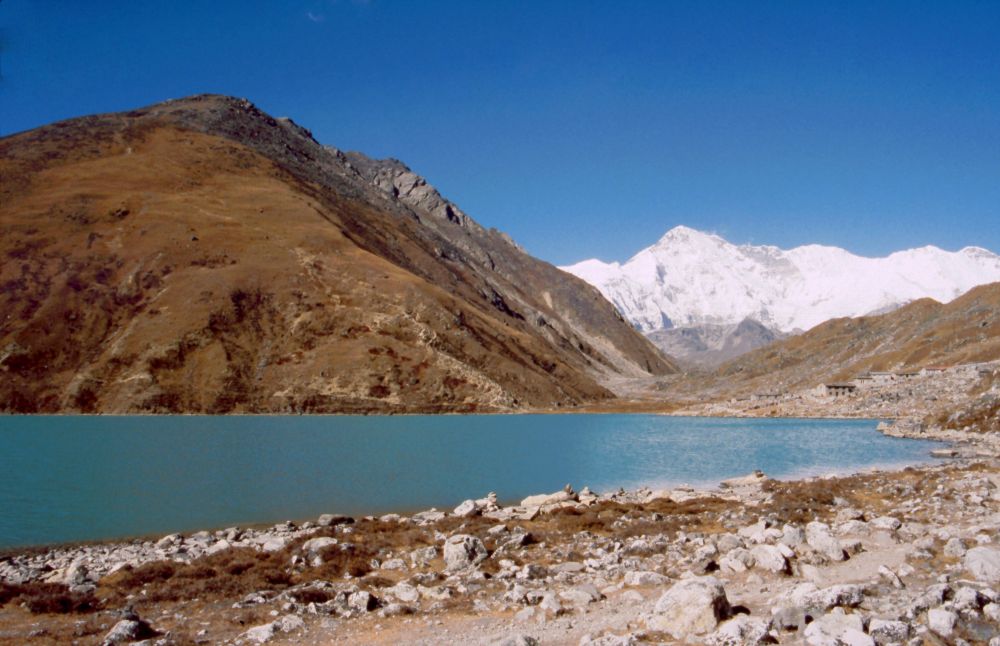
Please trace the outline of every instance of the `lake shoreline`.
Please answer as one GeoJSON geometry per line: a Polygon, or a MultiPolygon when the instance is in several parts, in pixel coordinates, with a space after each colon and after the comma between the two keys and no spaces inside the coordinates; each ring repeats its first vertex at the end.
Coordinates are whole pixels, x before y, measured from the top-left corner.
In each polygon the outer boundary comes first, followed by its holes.
{"type": "MultiPolygon", "coordinates": [[[[95,643],[128,620],[167,636],[244,643],[339,639],[365,643],[391,643],[404,637],[415,643],[436,643],[444,628],[471,644],[494,644],[505,635],[520,634],[554,644],[586,643],[584,637],[651,641],[687,637],[723,634],[768,635],[779,641],[807,639],[821,629],[839,634],[852,629],[874,639],[887,629],[910,638],[944,634],[938,618],[955,616],[947,637],[971,636],[995,611],[1000,632],[1000,595],[991,598],[990,585],[1000,582],[1000,572],[984,571],[970,555],[994,547],[982,528],[1000,534],[1000,446],[994,437],[971,430],[948,430],[905,418],[877,428],[885,436],[947,442],[948,460],[850,475],[813,476],[777,481],[758,473],[733,479],[707,490],[681,486],[661,492],[643,488],[597,495],[585,490],[530,496],[516,506],[498,504],[495,498],[470,499],[450,512],[429,511],[352,519],[330,516],[304,522],[0,552],[0,580],[7,589],[22,589],[21,604],[0,607],[0,622],[26,637],[39,617],[30,608],[47,606],[32,593],[37,585],[56,586],[64,603],[94,604],[83,616],[95,643]],[[719,611],[699,633],[665,609],[690,586],[702,586],[727,598],[725,609],[741,603],[750,615],[719,611]],[[206,569],[225,577],[234,593],[211,593],[187,576],[206,569]],[[277,590],[261,590],[252,573],[264,567],[285,571],[277,590]],[[959,611],[950,599],[968,594],[970,580],[980,605],[959,611]],[[116,610],[128,598],[137,610],[135,619],[117,619],[116,610]],[[223,574],[233,558],[252,565],[244,575],[223,574]],[[154,571],[174,572],[167,580],[146,579],[154,571]],[[813,629],[796,612],[811,614],[813,629]],[[920,606],[929,593],[941,598],[920,606]]],[[[60,635],[57,621],[51,621],[48,635],[60,635]]]]}
{"type": "MultiPolygon", "coordinates": [[[[214,564],[231,554],[252,552],[269,561],[289,562],[302,580],[287,590],[324,590],[328,598],[316,611],[296,600],[298,592],[270,593],[244,607],[224,610],[243,597],[223,599],[222,604],[166,599],[173,593],[159,592],[157,582],[141,584],[153,600],[140,603],[141,613],[159,630],[170,622],[152,620],[169,608],[203,617],[217,639],[254,643],[245,627],[237,629],[222,616],[253,616],[269,628],[262,630],[278,640],[285,629],[291,635],[309,634],[312,641],[325,633],[323,617],[338,617],[338,636],[347,620],[352,639],[378,644],[384,632],[414,628],[405,618],[427,616],[462,631],[473,617],[491,619],[501,627],[551,637],[568,622],[593,627],[593,619],[618,620],[627,634],[655,634],[650,627],[669,625],[647,602],[691,581],[709,578],[734,580],[725,586],[730,593],[748,598],[758,579],[791,591],[800,582],[821,581],[815,571],[846,567],[821,554],[804,539],[802,545],[781,547],[787,524],[805,523],[805,515],[790,510],[802,508],[840,537],[833,517],[857,516],[851,531],[862,533],[857,544],[838,538],[846,551],[861,549],[842,563],[877,554],[887,559],[911,521],[890,529],[891,541],[881,534],[886,511],[907,501],[891,491],[901,483],[939,482],[954,485],[992,470],[983,461],[996,445],[973,433],[951,435],[958,454],[946,462],[864,474],[774,481],[759,473],[729,480],[711,491],[682,487],[666,491],[641,489],[597,495],[588,492],[559,492],[532,497],[513,507],[501,506],[489,497],[467,501],[451,512],[420,512],[407,516],[391,513],[378,518],[328,517],[305,523],[282,523],[269,528],[170,535],[151,541],[100,542],[83,546],[28,550],[36,564],[46,560],[47,580],[64,582],[71,594],[93,594],[111,600],[131,587],[135,572],[142,572],[162,561],[183,572],[199,563],[214,564]],[[694,568],[694,578],[686,578],[668,565],[677,559],[658,560],[655,553],[638,559],[653,560],[641,569],[591,565],[553,570],[552,559],[559,563],[565,545],[574,545],[567,554],[592,550],[605,532],[636,525],[642,533],[628,536],[647,536],[650,529],[662,527],[679,556],[682,570],[694,568]],[[324,554],[344,544],[371,545],[376,535],[394,546],[364,567],[377,566],[352,582],[351,578],[308,579],[310,571],[327,567],[313,564],[310,554],[324,554]],[[751,530],[734,532],[757,565],[744,568],[734,559],[741,548],[722,553],[715,546],[714,567],[703,563],[709,543],[684,537],[694,530],[722,541],[718,528],[744,522],[764,533],[751,539],[751,530]],[[838,499],[873,489],[890,491],[880,504],[838,499]],[[504,602],[518,586],[528,589],[540,584],[546,589],[536,597],[504,602]],[[582,538],[578,530],[564,531],[562,525],[573,527],[584,518],[592,518],[594,538],[582,538]],[[436,550],[424,564],[410,563],[423,544],[436,550]],[[277,606],[282,623],[268,622],[256,610],[277,606]],[[405,537],[414,532],[428,532],[444,538],[427,543],[405,537]],[[114,547],[131,550],[128,562],[115,562],[114,547]],[[530,570],[532,562],[548,574],[520,578],[520,572],[530,570]],[[471,536],[461,549],[448,552],[453,538],[471,536]],[[472,602],[491,607],[510,607],[513,615],[488,611],[472,602]],[[89,562],[80,551],[99,554],[100,563],[89,562]],[[768,571],[768,555],[783,566],[768,571]],[[450,589],[447,603],[433,597],[450,589]],[[478,562],[450,568],[464,558],[478,562]],[[779,510],[794,517],[783,519],[773,515],[779,510]],[[604,582],[588,589],[583,580],[604,582]],[[477,540],[486,545],[481,562],[477,540]],[[645,624],[643,631],[625,628],[645,624]],[[629,606],[644,609],[639,616],[629,606]],[[324,545],[317,552],[309,545],[324,545]]],[[[0,611],[0,621],[21,621],[37,615],[8,605],[0,611]]],[[[9,554],[0,559],[0,577],[9,585],[11,563],[26,560],[9,554]]],[[[858,596],[878,598],[876,591],[859,585],[858,596]]],[[[715,624],[731,630],[733,620],[720,616],[715,624]]],[[[913,620],[907,630],[917,632],[922,624],[913,620]]],[[[113,623],[104,619],[95,637],[113,623]]],[[[956,519],[941,520],[941,527],[955,525],[956,519]]],[[[897,577],[914,577],[904,566],[897,577]]],[[[469,634],[472,643],[492,643],[469,634]]],[[[848,617],[862,607],[847,605],[848,617]]],[[[933,535],[933,527],[912,530],[933,535]]],[[[171,635],[183,629],[172,623],[171,635]]],[[[108,615],[98,610],[92,620],[108,615]]]]}
{"type": "MultiPolygon", "coordinates": [[[[451,430],[447,431],[437,423],[441,418],[424,416],[416,426],[401,420],[393,425],[394,431],[379,430],[361,445],[354,439],[354,433],[363,433],[357,437],[365,437],[367,429],[381,429],[381,422],[370,417],[354,416],[346,427],[340,424],[330,427],[315,418],[309,427],[300,427],[297,417],[287,418],[293,425],[284,433],[285,426],[270,423],[273,418],[230,418],[225,426],[217,427],[218,417],[180,418],[184,433],[165,443],[158,439],[177,426],[162,418],[156,426],[142,428],[144,418],[121,418],[113,427],[105,427],[99,418],[79,418],[87,422],[85,426],[68,425],[68,437],[78,448],[69,450],[65,458],[47,457],[49,469],[58,468],[67,457],[76,463],[79,452],[86,450],[113,450],[129,462],[122,462],[122,469],[118,467],[118,458],[109,463],[109,476],[93,484],[95,491],[117,486],[126,490],[142,484],[128,474],[135,469],[127,465],[134,463],[141,466],[141,473],[133,474],[145,479],[147,474],[162,479],[181,457],[172,457],[163,464],[145,461],[158,459],[156,452],[169,451],[169,447],[180,443],[190,448],[186,451],[195,458],[198,472],[193,474],[199,483],[205,474],[209,475],[215,495],[210,499],[211,506],[190,512],[187,506],[158,510],[155,489],[146,494],[148,502],[143,508],[144,517],[123,517],[133,528],[120,524],[116,527],[103,521],[113,513],[120,516],[134,507],[137,493],[131,493],[130,503],[108,510],[98,507],[79,513],[65,502],[46,510],[47,516],[37,516],[39,520],[66,518],[93,518],[93,523],[104,522],[101,527],[114,532],[101,535],[92,530],[99,525],[80,525],[86,532],[78,537],[70,536],[66,538],[14,543],[0,547],[0,555],[18,551],[148,539],[173,532],[213,531],[235,525],[257,529],[290,519],[299,522],[330,510],[358,516],[392,513],[411,514],[435,505],[442,509],[455,504],[464,496],[481,495],[492,489],[500,492],[502,504],[511,504],[537,491],[569,482],[576,486],[593,485],[602,492],[612,489],[660,488],[684,485],[703,490],[714,490],[721,479],[740,476],[752,469],[762,469],[776,477],[789,480],[820,475],[847,475],[875,470],[897,469],[909,465],[934,462],[934,458],[927,453],[938,445],[929,443],[922,447],[895,448],[883,440],[874,454],[869,453],[867,437],[882,437],[871,432],[877,428],[875,419],[827,420],[800,418],[746,420],[752,425],[743,427],[744,418],[670,417],[645,415],[619,415],[605,418],[597,425],[578,426],[596,418],[588,416],[563,417],[565,429],[561,430],[554,440],[547,440],[556,452],[563,451],[563,442],[567,441],[580,446],[575,455],[586,455],[587,464],[598,456],[602,447],[625,444],[631,454],[640,450],[630,445],[637,440],[643,448],[650,440],[663,446],[643,459],[645,466],[632,464],[627,457],[623,467],[603,466],[596,472],[576,463],[580,458],[575,456],[571,463],[574,467],[568,471],[548,462],[544,456],[537,464],[531,463],[534,475],[528,477],[543,483],[539,486],[524,486],[528,482],[523,475],[515,479],[481,476],[460,486],[461,479],[455,474],[450,474],[441,490],[429,490],[406,501],[394,501],[381,493],[374,498],[364,492],[366,487],[381,487],[381,477],[396,477],[390,472],[362,480],[354,480],[349,472],[340,470],[335,477],[340,483],[334,495],[313,495],[309,505],[297,500],[297,513],[280,502],[306,484],[313,489],[321,483],[323,492],[328,491],[330,478],[326,477],[326,460],[318,461],[324,466],[316,473],[310,471],[307,476],[297,475],[298,479],[283,485],[282,496],[258,507],[252,489],[245,491],[249,498],[235,500],[241,504],[242,514],[229,513],[218,514],[229,505],[236,509],[235,502],[223,495],[235,486],[242,488],[252,483],[268,492],[267,484],[254,482],[256,470],[242,471],[249,464],[256,463],[257,456],[275,449],[285,451],[287,456],[281,462],[265,461],[269,468],[281,475],[294,465],[288,460],[298,460],[302,449],[286,450],[287,445],[309,446],[311,442],[324,442],[333,434],[337,446],[362,448],[370,444],[375,447],[375,457],[380,459],[418,448],[425,453],[432,453],[469,437],[471,445],[461,450],[459,462],[480,465],[478,452],[492,445],[492,439],[484,444],[481,439],[494,437],[496,433],[507,433],[508,441],[522,447],[495,462],[487,472],[501,474],[507,466],[518,465],[523,471],[529,464],[520,462],[522,452],[536,450],[535,434],[552,430],[546,416],[535,416],[514,430],[504,423],[505,416],[495,416],[487,426],[479,425],[471,429],[459,418],[450,418],[451,430]],[[744,459],[741,449],[732,452],[729,461],[707,463],[698,461],[681,470],[676,470],[672,456],[662,463],[660,452],[705,451],[700,438],[706,433],[724,438],[732,437],[741,447],[753,448],[766,447],[770,454],[805,451],[802,457],[786,457],[772,458],[755,454],[749,459],[744,459]],[[226,487],[214,471],[215,459],[193,453],[218,454],[231,463],[230,472],[241,479],[226,487]],[[391,454],[382,454],[381,445],[393,442],[393,438],[406,440],[411,449],[397,449],[391,454]],[[824,451],[841,445],[850,450],[829,463],[823,459],[824,451]],[[235,442],[252,448],[244,457],[229,454],[235,442]],[[328,504],[325,500],[345,500],[357,492],[357,499],[350,504],[328,504]],[[821,422],[848,423],[843,434],[821,422]],[[623,434],[624,429],[639,428],[642,435],[623,434]],[[202,423],[189,426],[184,422],[188,419],[199,419],[202,423]],[[256,419],[257,425],[247,427],[242,422],[256,419]],[[420,435],[430,427],[435,432],[425,437],[420,435]],[[607,439],[614,437],[613,444],[607,445],[607,439]],[[148,523],[148,519],[158,519],[155,523],[148,523]],[[217,433],[222,433],[223,439],[217,439],[217,433]],[[97,435],[88,435],[93,430],[97,435]]],[[[8,443],[14,443],[17,437],[27,438],[20,460],[34,460],[34,456],[41,447],[55,443],[57,439],[48,435],[46,418],[36,418],[21,427],[8,443]]],[[[39,524],[20,529],[21,536],[42,536],[43,526],[39,524]]],[[[54,492],[59,481],[46,481],[42,474],[24,482],[44,482],[47,491],[54,492]]],[[[43,492],[28,513],[44,508],[47,493],[43,492]]],[[[66,485],[75,487],[80,478],[89,477],[82,472],[66,480],[66,485]]],[[[168,494],[167,502],[183,489],[168,488],[163,494],[168,494]]],[[[73,532],[73,526],[58,527],[65,537],[73,532]]],[[[201,485],[189,485],[188,489],[200,496],[201,485]]],[[[446,467],[449,462],[435,463],[431,471],[446,467]]],[[[428,465],[423,464],[413,477],[419,478],[428,465]]],[[[89,502],[92,498],[77,496],[80,503],[89,502]]],[[[284,477],[278,475],[273,484],[278,484],[284,477]]],[[[409,458],[400,463],[406,470],[409,458]]],[[[644,456],[650,451],[642,448],[640,453],[644,456]]],[[[190,504],[197,506],[199,499],[193,499],[190,504]]],[[[18,527],[13,534],[5,538],[17,537],[18,527]]],[[[479,417],[470,419],[485,420],[479,417]]]]}

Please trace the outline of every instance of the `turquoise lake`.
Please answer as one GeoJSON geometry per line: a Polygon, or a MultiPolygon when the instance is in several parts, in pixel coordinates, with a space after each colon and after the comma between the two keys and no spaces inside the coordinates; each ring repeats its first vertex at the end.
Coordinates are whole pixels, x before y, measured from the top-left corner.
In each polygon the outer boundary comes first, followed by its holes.
{"type": "Polygon", "coordinates": [[[502,501],[517,501],[526,495],[557,490],[567,483],[599,492],[621,487],[715,484],[722,479],[760,469],[772,477],[785,478],[928,462],[936,443],[885,437],[876,431],[872,420],[686,418],[649,415],[504,415],[500,416],[50,417],[0,416],[0,545],[4,547],[143,535],[310,518],[326,512],[361,515],[435,507],[449,509],[463,500],[496,491],[502,501]]]}

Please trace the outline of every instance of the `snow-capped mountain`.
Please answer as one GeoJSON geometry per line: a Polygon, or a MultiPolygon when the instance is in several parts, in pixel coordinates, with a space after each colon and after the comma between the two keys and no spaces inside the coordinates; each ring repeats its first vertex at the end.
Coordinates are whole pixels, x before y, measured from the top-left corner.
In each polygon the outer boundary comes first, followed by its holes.
{"type": "Polygon", "coordinates": [[[785,332],[808,329],[831,318],[884,312],[924,296],[946,303],[976,285],[1000,281],[1000,256],[985,249],[970,246],[953,253],[931,246],[897,252],[882,258],[861,257],[836,247],[808,245],[786,250],[771,246],[735,245],[716,235],[678,226],[624,263],[607,263],[594,259],[561,268],[596,286],[636,327],[645,332],[674,327],[737,323],[748,318],[785,332]]]}

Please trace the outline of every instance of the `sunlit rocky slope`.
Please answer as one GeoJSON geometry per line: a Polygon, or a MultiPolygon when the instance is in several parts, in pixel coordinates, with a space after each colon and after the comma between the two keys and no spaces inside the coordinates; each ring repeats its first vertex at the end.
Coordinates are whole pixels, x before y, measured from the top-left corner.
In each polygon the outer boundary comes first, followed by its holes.
{"type": "Polygon", "coordinates": [[[924,298],[885,314],[854,318],[841,318],[828,321],[802,334],[778,341],[724,364],[710,377],[698,376],[675,386],[674,394],[682,398],[696,392],[698,397],[790,392],[824,383],[849,380],[870,371],[898,371],[1000,360],[1000,282],[977,287],[946,304],[924,298]]]}
{"type": "Polygon", "coordinates": [[[502,232],[484,229],[402,164],[326,148],[290,120],[272,118],[243,99],[200,95],[129,112],[74,119],[0,139],[0,411],[166,412],[409,411],[487,410],[568,405],[612,397],[602,383],[612,377],[668,374],[675,368],[591,286],[523,252],[502,232]]]}

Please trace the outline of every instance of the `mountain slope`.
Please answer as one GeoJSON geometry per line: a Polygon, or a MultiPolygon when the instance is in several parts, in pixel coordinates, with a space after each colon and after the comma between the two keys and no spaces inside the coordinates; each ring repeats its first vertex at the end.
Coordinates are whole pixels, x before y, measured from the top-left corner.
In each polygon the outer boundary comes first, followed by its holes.
{"type": "Polygon", "coordinates": [[[946,305],[925,298],[886,314],[857,318],[844,318],[828,321],[804,333],[777,342],[722,365],[711,379],[696,379],[681,388],[690,392],[725,394],[747,394],[755,392],[785,392],[822,383],[847,380],[869,371],[895,371],[935,365],[950,365],[1000,360],[1000,282],[974,288],[946,305]]]}
{"type": "Polygon", "coordinates": [[[719,325],[708,324],[697,326],[657,330],[648,333],[647,337],[666,354],[681,362],[697,367],[714,367],[787,336],[769,328],[758,322],[748,318],[737,324],[719,325]]]}
{"type": "Polygon", "coordinates": [[[117,412],[446,411],[569,405],[612,396],[600,383],[611,376],[670,373],[675,367],[629,326],[595,288],[524,253],[502,233],[483,229],[397,161],[380,162],[323,147],[291,120],[270,118],[245,100],[206,95],[162,103],[139,110],[70,120],[0,139],[0,410],[117,412]],[[395,182],[410,182],[410,190],[395,189],[395,182]]]}
{"type": "Polygon", "coordinates": [[[622,264],[589,260],[563,268],[596,286],[638,328],[646,332],[673,327],[736,324],[747,318],[784,332],[807,329],[832,318],[888,311],[907,302],[927,297],[946,302],[977,285],[1000,280],[1000,256],[974,246],[952,253],[931,246],[898,252],[884,258],[863,258],[838,248],[813,245],[784,250],[772,246],[734,245],[717,236],[678,226],[665,234],[658,242],[622,264]]]}

